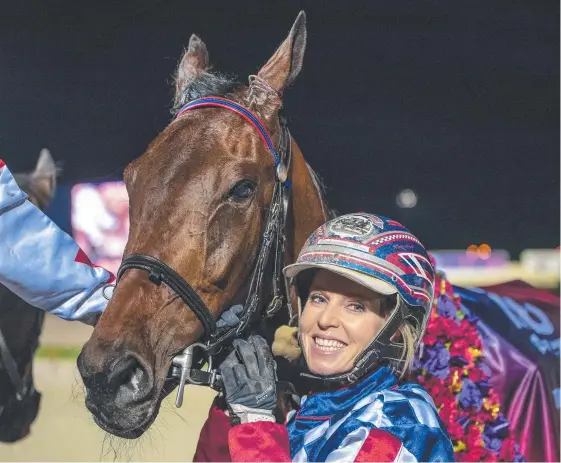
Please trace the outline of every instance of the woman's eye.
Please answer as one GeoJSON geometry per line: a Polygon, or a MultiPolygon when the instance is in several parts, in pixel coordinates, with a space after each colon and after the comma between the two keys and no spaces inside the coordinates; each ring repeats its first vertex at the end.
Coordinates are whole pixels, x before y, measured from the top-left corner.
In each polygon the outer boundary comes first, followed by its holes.
{"type": "Polygon", "coordinates": [[[244,180],[235,184],[232,188],[229,193],[229,199],[235,201],[243,201],[251,197],[254,192],[256,188],[256,183],[248,180],[244,180]]]}
{"type": "Polygon", "coordinates": [[[326,302],[326,299],[320,295],[316,294],[313,294],[309,296],[309,300],[313,303],[320,304],[326,302]]]}
{"type": "Polygon", "coordinates": [[[348,306],[350,310],[354,312],[361,313],[366,311],[365,307],[360,304],[352,304],[348,306]]]}

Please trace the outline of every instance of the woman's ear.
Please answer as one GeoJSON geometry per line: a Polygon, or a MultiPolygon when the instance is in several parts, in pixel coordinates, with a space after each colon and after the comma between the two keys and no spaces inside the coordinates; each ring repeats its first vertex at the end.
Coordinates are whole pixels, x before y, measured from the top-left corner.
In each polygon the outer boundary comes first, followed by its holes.
{"type": "Polygon", "coordinates": [[[390,338],[390,342],[397,344],[403,344],[403,339],[402,328],[404,324],[404,322],[398,329],[390,338]]]}

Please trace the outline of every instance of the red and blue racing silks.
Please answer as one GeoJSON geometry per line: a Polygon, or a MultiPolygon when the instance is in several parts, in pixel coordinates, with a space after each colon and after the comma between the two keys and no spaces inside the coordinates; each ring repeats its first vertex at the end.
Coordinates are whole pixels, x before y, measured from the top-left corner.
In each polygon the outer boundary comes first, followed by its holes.
{"type": "Polygon", "coordinates": [[[396,376],[389,368],[383,367],[351,386],[334,391],[317,393],[303,398],[300,409],[289,414],[286,426],[269,422],[258,422],[242,424],[230,428],[229,421],[223,412],[213,407],[203,428],[194,461],[287,461],[302,462],[313,461],[380,462],[455,461],[452,444],[431,398],[421,386],[411,383],[399,384],[396,376]],[[228,442],[223,442],[221,436],[227,436],[228,442]]]}

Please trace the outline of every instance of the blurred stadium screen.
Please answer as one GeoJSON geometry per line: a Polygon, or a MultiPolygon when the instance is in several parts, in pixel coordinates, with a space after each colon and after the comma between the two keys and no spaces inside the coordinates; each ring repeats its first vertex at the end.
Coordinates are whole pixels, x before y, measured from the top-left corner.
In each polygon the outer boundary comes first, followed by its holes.
{"type": "Polygon", "coordinates": [[[78,244],[90,258],[93,263],[104,267],[115,273],[118,269],[127,240],[129,231],[128,198],[127,192],[123,182],[104,182],[102,183],[84,183],[75,185],[71,191],[71,220],[73,236],[78,244]]]}
{"type": "Polygon", "coordinates": [[[436,262],[438,268],[447,269],[461,267],[484,267],[488,268],[493,267],[502,267],[507,265],[510,263],[511,259],[509,252],[505,250],[494,250],[484,259],[478,258],[477,254],[475,253],[466,252],[466,250],[440,250],[430,251],[436,262]]]}
{"type": "Polygon", "coordinates": [[[530,249],[522,251],[519,261],[510,260],[509,252],[502,250],[493,250],[484,260],[465,250],[430,250],[431,255],[435,258],[438,269],[444,271],[448,279],[454,284],[461,286],[473,286],[478,287],[492,285],[515,280],[520,280],[538,288],[555,289],[559,287],[560,273],[560,253],[558,249],[530,249]]]}

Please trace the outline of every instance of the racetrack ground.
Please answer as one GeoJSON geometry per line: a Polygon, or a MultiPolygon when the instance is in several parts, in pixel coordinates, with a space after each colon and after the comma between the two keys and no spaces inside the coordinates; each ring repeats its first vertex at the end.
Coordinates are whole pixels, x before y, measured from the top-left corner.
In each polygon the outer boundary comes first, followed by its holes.
{"type": "Polygon", "coordinates": [[[0,444],[0,461],[191,461],[201,429],[213,398],[216,393],[208,388],[187,385],[184,403],[181,409],[176,409],[174,403],[176,393],[166,398],[156,421],[144,436],[135,440],[118,439],[103,432],[93,421],[84,404],[83,386],[75,364],[75,356],[80,346],[89,336],[91,328],[75,323],[63,322],[48,316],[41,342],[42,347],[36,358],[34,370],[36,388],[43,394],[38,416],[31,428],[31,434],[23,440],[14,444],[0,444]]]}

